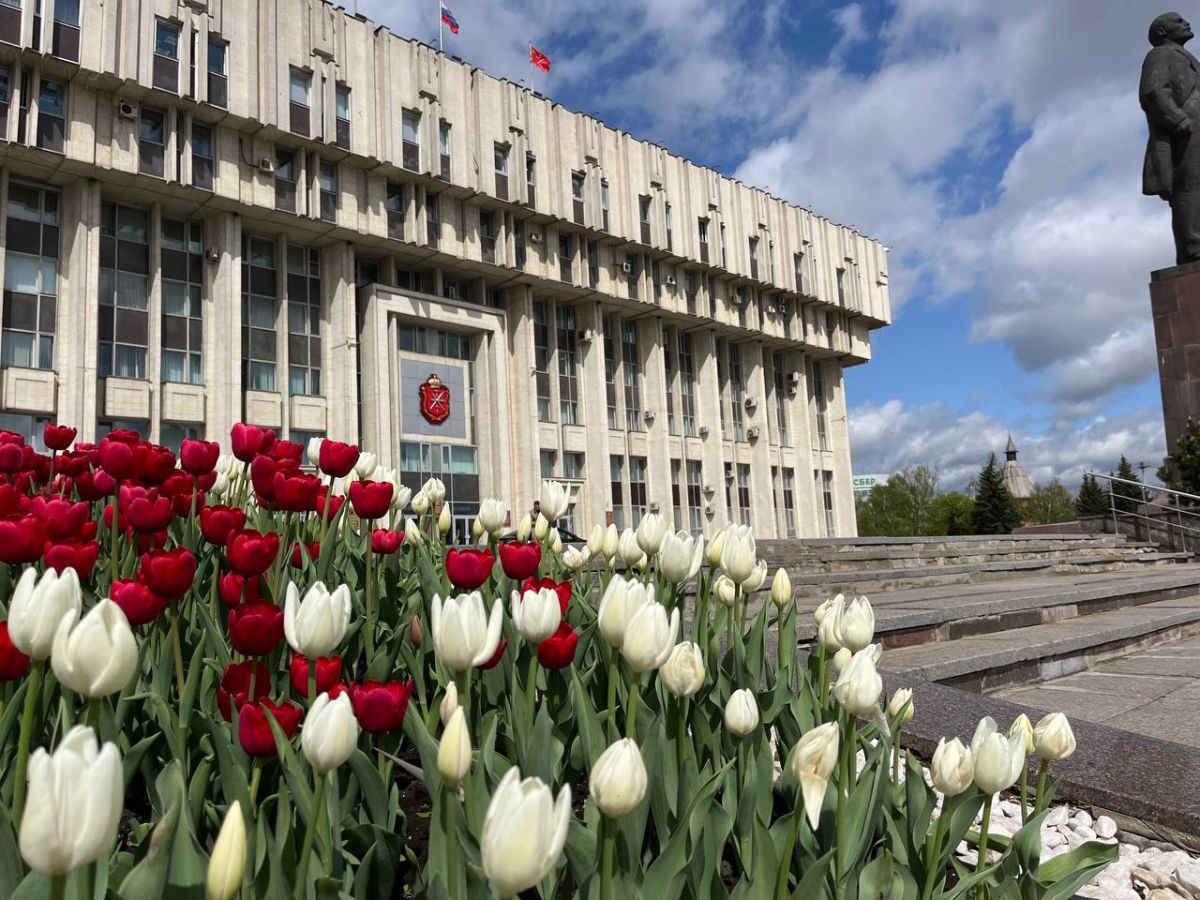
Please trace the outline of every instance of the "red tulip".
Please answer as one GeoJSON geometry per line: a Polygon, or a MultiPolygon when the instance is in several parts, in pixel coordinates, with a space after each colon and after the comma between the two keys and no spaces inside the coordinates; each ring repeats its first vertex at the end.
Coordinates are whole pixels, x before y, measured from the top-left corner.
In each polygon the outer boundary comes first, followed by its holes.
{"type": "MultiPolygon", "coordinates": [[[[304,564],[304,558],[301,549],[301,545],[299,542],[293,545],[290,556],[290,563],[293,568],[302,568],[304,564]]],[[[304,548],[310,560],[315,562],[319,556],[320,548],[319,542],[304,543],[304,548]]]]}
{"type": "Polygon", "coordinates": [[[75,570],[80,580],[84,582],[90,577],[98,558],[99,546],[96,541],[71,538],[70,539],[47,543],[43,556],[46,567],[51,568],[60,574],[68,567],[75,570]]]}
{"type": "Polygon", "coordinates": [[[132,580],[115,580],[110,587],[110,598],[125,614],[131,626],[140,626],[155,621],[169,605],[170,598],[157,593],[145,584],[132,580]]]}
{"type": "Polygon", "coordinates": [[[197,566],[197,559],[187,548],[176,548],[171,550],[153,550],[142,555],[138,573],[138,580],[159,594],[172,599],[178,599],[188,592],[195,578],[197,566]]]}
{"type": "Polygon", "coordinates": [[[332,495],[328,486],[324,485],[318,490],[315,512],[320,515],[329,519],[333,519],[338,514],[346,499],[344,495],[332,495]],[[323,509],[327,500],[329,505],[329,510],[327,515],[323,509]]]}
{"type": "Polygon", "coordinates": [[[387,682],[367,681],[360,684],[349,684],[348,689],[355,714],[362,729],[368,733],[381,734],[396,730],[401,727],[413,688],[413,682],[409,680],[387,682]]]}
{"type": "Polygon", "coordinates": [[[231,430],[231,448],[235,457],[244,462],[249,463],[259,454],[268,452],[275,441],[275,431],[241,423],[236,423],[231,430]]]}
{"type": "Polygon", "coordinates": [[[175,515],[170,498],[162,495],[154,488],[145,488],[133,485],[122,485],[120,490],[122,522],[140,532],[150,533],[166,529],[175,515]]]}
{"type": "Polygon", "coordinates": [[[321,485],[319,479],[314,475],[301,473],[287,478],[283,472],[276,472],[273,479],[272,495],[275,509],[292,512],[309,512],[317,509],[317,493],[321,485]]]}
{"type": "Polygon", "coordinates": [[[75,477],[75,490],[82,501],[95,502],[112,493],[115,486],[113,479],[104,472],[96,472],[86,471],[75,477]]]}
{"type": "Polygon", "coordinates": [[[77,429],[53,423],[47,423],[43,429],[43,441],[48,448],[57,451],[66,450],[74,440],[77,434],[77,429]]]}
{"type": "Polygon", "coordinates": [[[46,498],[36,497],[31,500],[23,491],[19,491],[12,483],[0,483],[0,515],[6,516],[33,511],[40,517],[44,518],[37,505],[39,502],[44,503],[46,498]]]}
{"type": "Polygon", "coordinates": [[[118,481],[130,478],[137,474],[139,469],[139,456],[137,444],[120,438],[116,438],[111,434],[100,441],[99,448],[99,460],[101,468],[114,479],[118,481]]]}
{"type": "Polygon", "coordinates": [[[573,663],[579,636],[565,620],[559,627],[555,634],[539,643],[537,649],[537,661],[546,669],[564,669],[573,663]]]}
{"type": "Polygon", "coordinates": [[[262,656],[271,652],[283,641],[284,631],[283,624],[284,616],[283,609],[270,603],[260,601],[256,602],[245,602],[229,611],[228,618],[228,628],[231,645],[239,652],[251,656],[262,656]]]}
{"type": "Polygon", "coordinates": [[[159,485],[176,472],[176,456],[169,448],[155,444],[143,444],[140,455],[141,469],[139,473],[140,480],[145,484],[152,485],[159,485]]]}
{"type": "Polygon", "coordinates": [[[450,548],[445,559],[445,570],[450,582],[461,590],[470,591],[482,586],[491,574],[496,559],[490,550],[465,549],[450,548]]]}
{"type": "MultiPolygon", "coordinates": [[[[341,676],[343,665],[342,656],[318,658],[316,666],[316,688],[318,694],[328,692],[337,683],[341,676]]],[[[300,654],[292,654],[289,666],[289,675],[293,692],[302,697],[308,697],[309,664],[308,659],[300,654]]]]}
{"type": "Polygon", "coordinates": [[[22,679],[29,672],[31,663],[30,658],[14,646],[10,638],[7,620],[0,623],[0,681],[16,681],[22,679]]]}
{"type": "Polygon", "coordinates": [[[229,721],[234,710],[238,709],[249,699],[257,701],[267,697],[270,691],[270,677],[268,669],[260,662],[253,660],[247,660],[228,665],[225,669],[216,692],[216,697],[219,710],[225,720],[229,721]],[[254,674],[254,686],[253,697],[249,697],[252,670],[254,674]]]}
{"type": "Polygon", "coordinates": [[[152,551],[164,549],[169,535],[166,530],[150,533],[135,533],[130,529],[126,529],[126,535],[134,540],[137,552],[140,555],[152,551]]]}
{"type": "Polygon", "coordinates": [[[201,475],[206,474],[215,468],[220,452],[220,445],[216,442],[188,439],[184,439],[181,446],[179,456],[181,468],[186,472],[193,475],[201,475]]]}
{"type": "Polygon", "coordinates": [[[272,459],[281,463],[286,461],[299,466],[301,462],[305,448],[302,444],[284,440],[277,440],[272,446],[269,454],[272,459]]]}
{"type": "Polygon", "coordinates": [[[386,515],[390,510],[395,486],[389,482],[356,481],[351,484],[349,491],[349,498],[356,515],[363,519],[377,519],[386,515]]]}
{"type": "Polygon", "coordinates": [[[91,454],[77,445],[76,449],[63,452],[58,456],[55,470],[61,474],[75,478],[91,468],[91,454]]]}
{"type": "Polygon", "coordinates": [[[246,520],[245,512],[239,508],[221,505],[202,508],[199,513],[200,526],[203,537],[210,543],[224,546],[230,534],[243,528],[246,520]]]}
{"type": "Polygon", "coordinates": [[[256,493],[270,500],[273,498],[275,476],[280,470],[279,464],[268,455],[260,455],[255,457],[250,464],[249,471],[251,483],[256,493]]]}
{"type": "Polygon", "coordinates": [[[32,448],[28,448],[21,444],[9,442],[10,443],[0,443],[0,472],[13,473],[23,471],[27,466],[28,457],[32,454],[32,448]]]}
{"type": "Polygon", "coordinates": [[[249,602],[256,602],[262,599],[261,579],[257,576],[247,578],[232,572],[221,575],[218,584],[218,589],[223,602],[229,607],[235,607],[245,600],[249,602]]]}
{"type": "Polygon", "coordinates": [[[572,592],[571,581],[557,582],[550,578],[542,578],[538,579],[530,578],[524,581],[521,586],[521,593],[528,591],[537,592],[542,589],[549,589],[554,591],[558,594],[562,616],[566,615],[572,592]]]}
{"type": "Polygon", "coordinates": [[[542,549],[540,544],[533,542],[522,543],[505,541],[498,544],[498,549],[501,563],[503,570],[508,577],[517,580],[522,580],[533,576],[536,572],[540,562],[542,549]]]}
{"type": "Polygon", "coordinates": [[[488,661],[476,667],[480,670],[489,670],[496,667],[502,659],[506,651],[508,644],[508,639],[506,638],[501,640],[494,654],[488,661]]]}
{"type": "Polygon", "coordinates": [[[270,532],[264,534],[253,530],[241,529],[230,534],[226,541],[226,555],[230,568],[238,574],[247,577],[255,577],[261,575],[273,564],[278,554],[280,541],[278,534],[270,532]]]}
{"type": "Polygon", "coordinates": [[[34,515],[19,515],[0,518],[0,563],[21,564],[34,562],[42,556],[47,538],[47,529],[43,522],[34,515]]]}
{"type": "Polygon", "coordinates": [[[372,532],[371,543],[372,552],[383,555],[394,553],[401,547],[403,535],[395,531],[384,529],[377,529],[372,532]]]}
{"type": "Polygon", "coordinates": [[[346,476],[354,467],[358,460],[360,453],[358,446],[328,439],[321,441],[319,456],[319,469],[334,478],[346,476]]]}
{"type": "Polygon", "coordinates": [[[60,540],[80,536],[85,524],[90,519],[90,508],[87,502],[74,502],[63,499],[38,496],[33,498],[30,505],[31,511],[45,523],[50,540],[60,540]]]}
{"type": "Polygon", "coordinates": [[[290,738],[295,732],[300,723],[303,714],[301,708],[292,703],[286,701],[278,705],[267,698],[247,703],[240,708],[238,719],[238,733],[241,746],[248,755],[256,757],[274,757],[277,751],[274,735],[267,718],[268,713],[274,717],[286,737],[290,738]]]}

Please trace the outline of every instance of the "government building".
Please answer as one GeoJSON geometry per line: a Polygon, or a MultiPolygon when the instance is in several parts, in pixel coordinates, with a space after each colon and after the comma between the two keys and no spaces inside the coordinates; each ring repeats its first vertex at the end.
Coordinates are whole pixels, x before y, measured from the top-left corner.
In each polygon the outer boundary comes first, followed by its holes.
{"type": "Polygon", "coordinates": [[[460,524],[473,518],[480,497],[499,496],[518,511],[530,508],[543,476],[563,480],[573,496],[566,526],[585,533],[594,521],[633,525],[645,511],[660,511],[681,528],[707,533],[729,521],[749,522],[761,537],[856,534],[843,369],[870,359],[870,331],[889,322],[886,248],[859,233],[670,152],[319,0],[0,0],[0,267],[3,271],[0,426],[36,440],[45,421],[71,423],[86,441],[120,425],[170,447],[189,435],[223,441],[238,420],[272,427],[294,441],[321,434],[372,448],[413,486],[437,474],[460,524]]]}

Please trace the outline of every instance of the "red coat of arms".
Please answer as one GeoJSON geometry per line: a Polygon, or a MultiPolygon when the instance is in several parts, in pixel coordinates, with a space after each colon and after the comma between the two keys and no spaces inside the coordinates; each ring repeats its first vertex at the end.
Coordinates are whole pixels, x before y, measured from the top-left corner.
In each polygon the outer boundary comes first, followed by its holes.
{"type": "Polygon", "coordinates": [[[423,416],[432,424],[440,424],[447,419],[450,413],[450,389],[442,383],[438,375],[434,373],[419,387],[420,409],[423,416]]]}

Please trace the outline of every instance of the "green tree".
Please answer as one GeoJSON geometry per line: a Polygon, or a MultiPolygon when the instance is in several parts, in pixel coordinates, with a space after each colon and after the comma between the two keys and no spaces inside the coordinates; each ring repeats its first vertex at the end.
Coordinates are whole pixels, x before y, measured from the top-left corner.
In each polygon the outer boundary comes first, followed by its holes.
{"type": "Polygon", "coordinates": [[[1069,490],[1056,479],[1044,486],[1035,486],[1033,495],[1018,502],[1019,508],[1024,519],[1034,524],[1051,524],[1072,521],[1076,515],[1074,500],[1069,490]]]}
{"type": "Polygon", "coordinates": [[[1116,507],[1119,511],[1129,513],[1136,512],[1138,505],[1144,500],[1144,492],[1137,474],[1129,460],[1123,454],[1119,462],[1116,477],[1123,480],[1112,482],[1112,491],[1116,507]]]}
{"type": "Polygon", "coordinates": [[[1075,503],[1075,511],[1078,516],[1086,516],[1107,515],[1110,510],[1110,501],[1107,493],[1102,489],[1094,476],[1085,473],[1075,503]]]}
{"type": "Polygon", "coordinates": [[[1014,500],[1004,483],[994,452],[977,478],[977,490],[972,517],[972,530],[977,534],[1007,534],[1020,524],[1021,519],[1014,500]]]}
{"type": "Polygon", "coordinates": [[[936,498],[933,507],[934,526],[930,533],[936,535],[964,535],[973,533],[972,518],[975,502],[970,495],[953,490],[936,498]]]}
{"type": "Polygon", "coordinates": [[[918,464],[890,477],[887,483],[875,485],[867,497],[858,502],[857,513],[859,535],[866,536],[915,536],[932,534],[934,505],[938,492],[938,476],[935,470],[918,464]]]}
{"type": "Polygon", "coordinates": [[[1200,423],[1189,417],[1184,430],[1177,441],[1169,463],[1159,470],[1158,476],[1172,489],[1195,495],[1200,495],[1200,423]]]}

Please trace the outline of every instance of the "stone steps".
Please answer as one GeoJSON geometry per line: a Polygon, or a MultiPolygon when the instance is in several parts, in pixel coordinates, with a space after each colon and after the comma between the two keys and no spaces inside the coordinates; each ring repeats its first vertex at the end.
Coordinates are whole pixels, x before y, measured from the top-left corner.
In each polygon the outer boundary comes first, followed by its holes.
{"type": "Polygon", "coordinates": [[[1070,544],[1038,544],[992,549],[971,547],[929,553],[923,548],[873,548],[825,552],[818,548],[801,551],[783,549],[765,551],[761,555],[774,565],[792,569],[819,572],[857,571],[864,569],[900,569],[986,563],[1002,563],[1026,560],[1055,559],[1073,555],[1106,555],[1116,559],[1134,559],[1159,552],[1156,546],[1145,543],[1116,544],[1092,542],[1078,542],[1070,544]]]}

